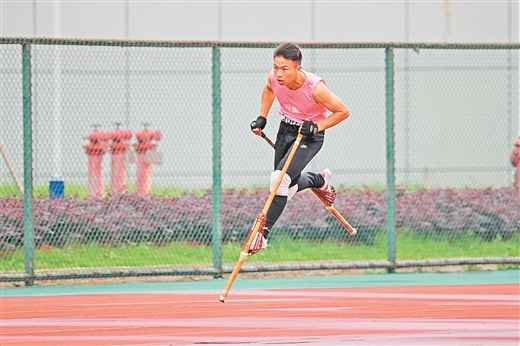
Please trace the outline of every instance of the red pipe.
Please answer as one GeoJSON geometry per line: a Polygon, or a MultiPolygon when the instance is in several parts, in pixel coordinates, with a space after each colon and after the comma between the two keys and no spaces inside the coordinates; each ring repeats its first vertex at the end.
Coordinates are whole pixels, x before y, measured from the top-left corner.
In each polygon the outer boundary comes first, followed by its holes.
{"type": "Polygon", "coordinates": [[[157,144],[151,142],[154,140],[159,141],[162,137],[161,131],[151,131],[146,128],[137,132],[136,135],[138,143],[134,144],[135,150],[137,154],[137,180],[136,193],[142,195],[151,193],[151,185],[152,165],[155,161],[151,154],[157,146],[157,144]]]}
{"type": "Polygon", "coordinates": [[[132,132],[129,130],[123,130],[118,128],[109,133],[110,143],[109,148],[111,156],[110,192],[111,194],[125,192],[127,189],[127,185],[126,181],[127,177],[126,160],[126,152],[130,145],[128,142],[132,137],[132,132]]]}
{"type": "Polygon", "coordinates": [[[90,133],[88,137],[89,141],[88,145],[84,146],[86,153],[88,156],[88,198],[103,197],[104,185],[102,175],[102,162],[106,149],[106,143],[109,134],[95,130],[90,133]]]}
{"type": "Polygon", "coordinates": [[[516,173],[516,188],[519,198],[520,196],[520,137],[519,137],[514,144],[515,146],[511,155],[510,161],[513,166],[517,168],[516,173]]]}

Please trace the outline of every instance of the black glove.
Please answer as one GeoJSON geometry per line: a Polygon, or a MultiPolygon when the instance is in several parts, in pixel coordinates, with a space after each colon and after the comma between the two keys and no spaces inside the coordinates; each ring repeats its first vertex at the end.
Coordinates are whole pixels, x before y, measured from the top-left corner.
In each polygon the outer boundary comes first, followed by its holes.
{"type": "Polygon", "coordinates": [[[262,131],[265,127],[267,122],[267,119],[264,117],[260,116],[250,124],[251,128],[251,130],[257,129],[261,129],[262,131]]]}
{"type": "Polygon", "coordinates": [[[313,122],[309,120],[304,120],[301,127],[300,133],[304,135],[305,136],[312,137],[316,134],[318,133],[318,125],[313,122]]]}

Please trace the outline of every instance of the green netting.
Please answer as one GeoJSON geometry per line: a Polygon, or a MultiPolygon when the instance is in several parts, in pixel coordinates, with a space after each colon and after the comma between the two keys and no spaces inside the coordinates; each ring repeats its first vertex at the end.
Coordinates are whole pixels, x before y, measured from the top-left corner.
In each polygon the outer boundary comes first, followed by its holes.
{"type": "MultiPolygon", "coordinates": [[[[273,165],[273,149],[262,139],[250,133],[249,124],[259,113],[261,92],[272,64],[273,43],[177,42],[26,39],[2,38],[0,68],[3,159],[0,163],[2,281],[35,278],[206,274],[219,275],[232,269],[249,232],[268,197],[269,176],[273,165]],[[22,182],[34,189],[34,203],[19,190],[22,182]],[[23,66],[29,68],[31,85],[24,84],[23,66]],[[23,110],[24,89],[32,102],[23,110]],[[30,52],[32,58],[23,65],[23,52],[30,52]]],[[[306,170],[315,171],[330,167],[339,195],[334,206],[359,232],[353,238],[311,192],[303,192],[291,200],[270,236],[268,249],[248,258],[243,271],[335,269],[340,268],[390,268],[452,264],[519,263],[520,199],[514,185],[516,173],[509,160],[518,131],[519,45],[361,44],[302,44],[303,68],[322,76],[333,91],[348,105],[352,117],[327,132],[324,148],[306,170]]],[[[264,132],[274,141],[278,125],[276,101],[264,132]]]]}

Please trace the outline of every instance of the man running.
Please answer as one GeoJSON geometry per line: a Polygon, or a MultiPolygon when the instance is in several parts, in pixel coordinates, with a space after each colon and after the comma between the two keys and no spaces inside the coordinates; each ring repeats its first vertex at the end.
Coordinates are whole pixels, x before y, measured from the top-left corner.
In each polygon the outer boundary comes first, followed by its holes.
{"type": "Polygon", "coordinates": [[[251,123],[251,129],[256,135],[261,135],[266,125],[268,114],[276,97],[280,105],[279,114],[281,120],[275,144],[274,171],[271,175],[270,182],[271,190],[279,178],[291,148],[296,139],[299,131],[303,136],[301,142],[284,176],[266,215],[266,225],[257,233],[250,250],[251,255],[267,247],[268,234],[282,213],[287,203],[297,192],[308,188],[312,188],[332,204],[336,196],[336,192],[330,181],[332,174],[329,169],[325,169],[318,173],[308,172],[301,172],[319,151],[323,145],[325,130],[334,126],[349,117],[349,111],[342,101],[332,92],[328,88],[325,82],[321,77],[303,70],[301,65],[302,54],[298,45],[291,43],[283,43],[274,50],[274,65],[273,70],[269,72],[267,82],[263,89],[260,116],[251,123]]]}

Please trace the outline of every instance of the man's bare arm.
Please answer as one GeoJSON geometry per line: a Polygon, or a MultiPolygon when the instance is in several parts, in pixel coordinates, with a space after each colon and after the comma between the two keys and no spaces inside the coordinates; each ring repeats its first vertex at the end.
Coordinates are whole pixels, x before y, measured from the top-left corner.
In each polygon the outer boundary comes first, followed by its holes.
{"type": "MultiPolygon", "coordinates": [[[[271,77],[273,72],[271,71],[268,76],[268,80],[263,89],[262,94],[261,108],[260,113],[260,117],[263,117],[267,119],[268,114],[274,102],[275,96],[270,84],[271,77]]],[[[262,135],[262,128],[252,128],[253,133],[257,135],[262,135]]],[[[257,118],[257,123],[259,120],[257,118]]],[[[263,126],[265,126],[265,122],[264,124],[263,126]]]]}
{"type": "Polygon", "coordinates": [[[321,104],[331,112],[333,112],[326,119],[318,123],[318,131],[322,131],[326,129],[330,128],[336,125],[344,120],[349,117],[350,113],[348,109],[342,101],[331,91],[328,88],[324,83],[320,82],[315,87],[313,93],[313,97],[316,102],[321,104]]]}
{"type": "Polygon", "coordinates": [[[271,71],[268,75],[268,80],[264,87],[264,88],[262,92],[262,101],[261,105],[260,116],[267,118],[269,112],[274,102],[275,96],[273,91],[271,87],[271,79],[273,72],[271,71]]]}

